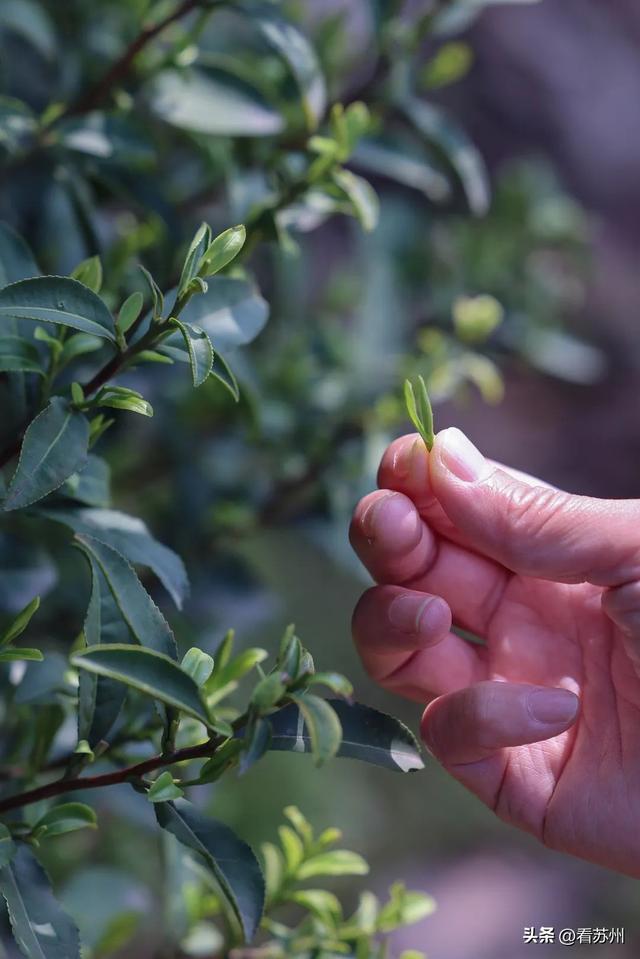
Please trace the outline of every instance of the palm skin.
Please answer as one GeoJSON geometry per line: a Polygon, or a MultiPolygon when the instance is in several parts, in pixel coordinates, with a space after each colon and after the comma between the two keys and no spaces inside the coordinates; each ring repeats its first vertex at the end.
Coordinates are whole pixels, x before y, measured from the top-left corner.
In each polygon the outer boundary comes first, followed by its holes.
{"type": "Polygon", "coordinates": [[[446,769],[506,821],[529,832],[551,847],[637,877],[640,873],[640,834],[635,825],[640,804],[640,652],[635,655],[640,611],[640,585],[635,579],[635,551],[616,535],[635,521],[639,504],[610,504],[569,496],[503,473],[494,491],[483,479],[471,497],[444,473],[437,448],[428,464],[425,450],[416,450],[415,437],[403,437],[387,450],[378,476],[381,490],[364,498],[356,509],[351,530],[352,545],[379,585],[363,595],[354,614],[354,639],[369,675],[389,689],[427,704],[422,729],[427,746],[446,769]],[[543,725],[530,719],[530,691],[540,687],[568,691],[580,699],[578,711],[543,725]],[[449,631],[451,621],[482,638],[483,646],[473,646],[449,631]],[[419,630],[411,625],[414,608],[422,618],[419,630]],[[400,596],[401,615],[389,613],[400,596]],[[609,547],[621,555],[605,561],[609,547]]]}

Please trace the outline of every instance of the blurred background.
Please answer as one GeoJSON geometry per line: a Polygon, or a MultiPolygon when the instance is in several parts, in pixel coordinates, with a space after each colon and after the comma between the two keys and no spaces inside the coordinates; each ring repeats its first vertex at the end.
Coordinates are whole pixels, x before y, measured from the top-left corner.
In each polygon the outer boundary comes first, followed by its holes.
{"type": "MultiPolygon", "coordinates": [[[[321,667],[341,670],[354,681],[357,698],[399,716],[416,730],[421,710],[381,692],[364,674],[350,643],[351,608],[369,581],[348,551],[348,517],[358,498],[374,486],[377,463],[388,441],[407,429],[399,386],[407,373],[424,372],[436,405],[436,426],[459,425],[489,455],[573,491],[608,497],[637,497],[640,456],[638,305],[640,301],[640,130],[636,107],[640,85],[640,10],[633,0],[489,3],[373,3],[360,0],[286,3],[318,52],[332,100],[367,102],[376,123],[350,165],[371,180],[381,200],[378,226],[369,233],[315,199],[282,212],[279,241],[258,247],[251,262],[271,311],[266,327],[249,347],[229,355],[244,392],[238,407],[213,379],[193,393],[180,369],[136,373],[157,412],[151,424],[128,417],[105,442],[117,507],[142,515],[154,532],[183,556],[193,581],[193,595],[175,629],[181,643],[212,650],[230,625],[244,644],[272,648],[291,621],[321,667]],[[393,87],[411,69],[417,99],[409,119],[394,108],[393,87]]],[[[273,836],[286,804],[297,803],[316,826],[340,825],[347,844],[371,861],[370,887],[382,892],[397,877],[436,896],[438,912],[402,934],[402,947],[424,949],[432,959],[517,959],[535,948],[521,943],[524,926],[625,926],[626,945],[588,947],[592,957],[639,955],[638,884],[551,852],[499,822],[430,761],[421,774],[401,776],[340,760],[318,771],[305,756],[271,755],[243,778],[202,789],[212,809],[252,843],[273,836]]],[[[120,162],[104,163],[82,126],[71,132],[74,178],[58,156],[13,157],[6,141],[0,215],[26,236],[45,270],[68,272],[85,256],[100,253],[113,298],[136,287],[132,258],[143,261],[166,281],[201,218],[221,229],[240,220],[263,193],[270,155],[266,141],[156,124],[143,92],[143,107],[117,135],[120,162]]],[[[119,916],[129,917],[119,956],[154,956],[159,894],[154,885],[159,853],[128,791],[100,795],[102,831],[66,839],[46,855],[72,912],[94,911],[87,933],[94,945],[119,916]],[[129,842],[115,846],[109,836],[125,831],[129,842]]],[[[3,93],[43,111],[54,87],[62,99],[115,59],[152,3],[21,3],[2,0],[0,10],[3,93]]],[[[222,11],[202,32],[194,55],[187,25],[177,28],[137,69],[155,69],[155,57],[197,56],[205,68],[234,62],[271,93],[286,86],[276,64],[222,11]]],[[[74,607],[72,576],[62,568],[51,615],[77,631],[83,613],[74,607]]],[[[336,885],[348,902],[363,885],[336,885]]],[[[547,945],[545,955],[562,955],[562,947],[547,945]]],[[[295,155],[295,136],[283,146],[295,155]]]]}

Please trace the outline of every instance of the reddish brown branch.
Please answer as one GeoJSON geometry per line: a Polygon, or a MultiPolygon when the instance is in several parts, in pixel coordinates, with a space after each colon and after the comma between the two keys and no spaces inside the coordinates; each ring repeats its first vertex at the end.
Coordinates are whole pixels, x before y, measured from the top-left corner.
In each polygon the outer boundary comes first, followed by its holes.
{"type": "Polygon", "coordinates": [[[136,764],[113,772],[92,776],[64,779],[60,779],[42,786],[9,797],[0,801],[0,814],[46,799],[71,792],[104,787],[139,780],[142,776],[159,768],[177,764],[184,761],[208,757],[214,754],[224,739],[220,738],[195,746],[184,748],[169,754],[157,755],[136,764]]]}

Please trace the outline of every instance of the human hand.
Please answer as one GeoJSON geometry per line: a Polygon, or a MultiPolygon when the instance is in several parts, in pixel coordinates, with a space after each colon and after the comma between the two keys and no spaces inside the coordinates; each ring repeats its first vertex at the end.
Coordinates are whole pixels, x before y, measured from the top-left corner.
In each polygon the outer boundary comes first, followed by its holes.
{"type": "Polygon", "coordinates": [[[417,435],[400,437],[385,452],[378,475],[380,489],[363,498],[355,510],[350,532],[351,544],[378,584],[363,594],[353,615],[353,636],[367,672],[385,688],[427,704],[421,731],[429,750],[447,770],[506,821],[535,835],[548,846],[640,878],[640,830],[636,827],[640,805],[640,501],[606,501],[568,494],[486,460],[458,430],[449,428],[440,433],[430,454],[417,435]],[[473,645],[451,631],[451,622],[483,639],[484,645],[473,645]]]}

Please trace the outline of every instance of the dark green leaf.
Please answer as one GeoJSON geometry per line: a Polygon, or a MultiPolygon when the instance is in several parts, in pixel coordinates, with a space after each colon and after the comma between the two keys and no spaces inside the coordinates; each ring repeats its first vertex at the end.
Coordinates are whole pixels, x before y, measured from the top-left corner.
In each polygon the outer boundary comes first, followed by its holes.
{"type": "MultiPolygon", "coordinates": [[[[126,698],[126,685],[107,677],[81,671],[79,683],[78,722],[78,737],[80,741],[86,741],[89,747],[95,747],[99,742],[107,740],[126,698]]],[[[105,577],[94,559],[88,555],[92,579],[91,594],[84,625],[84,634],[87,647],[104,644],[133,644],[134,638],[117,605],[105,577]]]]}
{"type": "Polygon", "coordinates": [[[138,518],[118,511],[102,509],[52,509],[41,512],[53,521],[61,523],[81,535],[87,535],[114,549],[132,564],[149,567],[155,574],[180,609],[189,592],[189,582],[184,564],[177,554],[153,538],[144,522],[138,518]]]}
{"type": "Polygon", "coordinates": [[[21,237],[10,228],[7,224],[0,222],[0,288],[18,281],[37,276],[40,272],[34,260],[31,252],[21,237]]]}
{"type": "Polygon", "coordinates": [[[210,720],[194,680],[178,666],[175,661],[151,649],[130,645],[119,645],[115,644],[89,647],[72,655],[71,662],[75,667],[117,680],[169,706],[184,712],[210,727],[210,720]]]}
{"type": "Polygon", "coordinates": [[[48,322],[79,330],[115,342],[115,331],[113,319],[105,304],[97,295],[77,281],[68,277],[56,277],[48,276],[31,278],[12,283],[0,290],[0,321],[8,319],[24,319],[39,322],[48,322]]]}
{"type": "Polygon", "coordinates": [[[85,533],[76,535],[77,540],[83,550],[97,563],[107,582],[115,601],[137,642],[144,646],[176,660],[177,654],[175,640],[167,621],[140,582],[134,570],[123,556],[112,547],[85,533]]]}
{"type": "Polygon", "coordinates": [[[39,608],[40,604],[40,597],[37,596],[27,604],[15,618],[9,627],[0,637],[0,646],[5,646],[14,642],[25,630],[29,624],[33,616],[39,608]]]}
{"type": "Polygon", "coordinates": [[[10,97],[0,96],[0,148],[4,148],[9,154],[17,152],[26,146],[32,138],[37,129],[37,121],[31,109],[23,101],[10,97]]]}
{"type": "Polygon", "coordinates": [[[0,372],[29,372],[44,375],[44,371],[41,364],[39,353],[33,344],[19,337],[11,336],[0,336],[0,372]]]}
{"type": "Polygon", "coordinates": [[[254,285],[245,280],[222,276],[215,276],[209,280],[207,292],[191,299],[181,314],[181,319],[186,323],[199,326],[209,335],[215,351],[225,351],[251,342],[264,327],[268,316],[268,305],[254,285]]]}
{"type": "Polygon", "coordinates": [[[210,339],[206,332],[199,327],[174,319],[173,323],[180,330],[189,353],[194,388],[202,385],[208,377],[211,371],[214,359],[214,354],[210,339]]]}
{"type": "Polygon", "coordinates": [[[0,823],[0,869],[4,868],[10,861],[15,853],[16,848],[9,830],[5,825],[0,823]]]}
{"type": "Polygon", "coordinates": [[[238,383],[233,371],[223,356],[218,352],[216,352],[212,369],[210,375],[216,378],[229,391],[236,402],[239,402],[240,394],[238,383]]]}
{"type": "Polygon", "coordinates": [[[315,51],[307,39],[296,26],[280,17],[272,5],[264,3],[248,3],[243,5],[269,45],[275,49],[288,65],[295,79],[300,91],[307,126],[311,130],[316,128],[326,109],[327,95],[324,78],[315,51]]]}
{"type": "Polygon", "coordinates": [[[81,959],[78,931],[70,917],[65,913],[54,897],[46,874],[28,847],[21,844],[9,864],[0,869],[0,890],[7,903],[13,935],[22,953],[29,959],[81,959]]]}
{"type": "Polygon", "coordinates": [[[38,820],[33,829],[37,837],[46,833],[46,839],[83,828],[96,828],[97,821],[96,812],[90,807],[80,802],[69,802],[51,808],[38,820]]]}
{"type": "MultiPolygon", "coordinates": [[[[342,740],[336,756],[357,759],[396,771],[407,772],[423,768],[418,743],[409,729],[398,720],[369,707],[359,704],[350,704],[341,700],[329,700],[342,725],[342,740]]],[[[288,705],[268,717],[266,721],[270,724],[272,732],[271,749],[301,752],[311,752],[310,737],[302,717],[295,705],[288,705]]]]}
{"type": "Polygon", "coordinates": [[[239,765],[239,772],[241,776],[248,771],[266,752],[269,748],[271,737],[271,730],[268,722],[262,717],[258,716],[254,716],[248,725],[245,734],[245,741],[239,765]]]}
{"type": "Polygon", "coordinates": [[[304,727],[307,734],[314,759],[318,765],[335,756],[340,748],[342,733],[340,721],[330,702],[310,694],[291,695],[291,697],[304,721],[304,727]]]}
{"type": "Polygon", "coordinates": [[[160,825],[169,831],[183,844],[204,858],[241,927],[246,940],[250,941],[256,933],[263,911],[265,890],[263,876],[257,860],[250,847],[236,836],[231,829],[222,823],[204,816],[187,801],[181,800],[174,803],[164,803],[156,806],[156,816],[160,825]]]}
{"type": "Polygon", "coordinates": [[[87,457],[89,436],[89,425],[85,415],[71,409],[66,400],[54,396],[46,409],[33,420],[25,434],[18,464],[2,507],[5,511],[23,508],[41,499],[62,485],[66,479],[83,467],[87,457]]]}
{"type": "Polygon", "coordinates": [[[483,158],[475,146],[460,127],[442,108],[414,98],[405,107],[407,114],[419,132],[424,136],[428,143],[439,151],[455,173],[464,191],[470,211],[477,216],[483,216],[488,211],[490,203],[490,188],[488,175],[483,158]]]}
{"type": "Polygon", "coordinates": [[[65,483],[61,490],[66,497],[94,507],[108,507],[110,499],[110,470],[106,460],[89,453],[85,467],[78,473],[74,473],[65,483]]]}
{"type": "Polygon", "coordinates": [[[37,50],[45,59],[53,59],[56,53],[57,46],[55,33],[52,22],[43,6],[33,0],[2,0],[0,7],[0,29],[7,29],[21,36],[37,50]]]}
{"type": "Polygon", "coordinates": [[[219,68],[212,68],[206,71],[192,70],[188,73],[166,70],[151,81],[150,100],[153,112],[171,125],[191,132],[227,136],[270,136],[283,131],[284,121],[280,114],[269,104],[255,88],[237,77],[219,68]]]}

